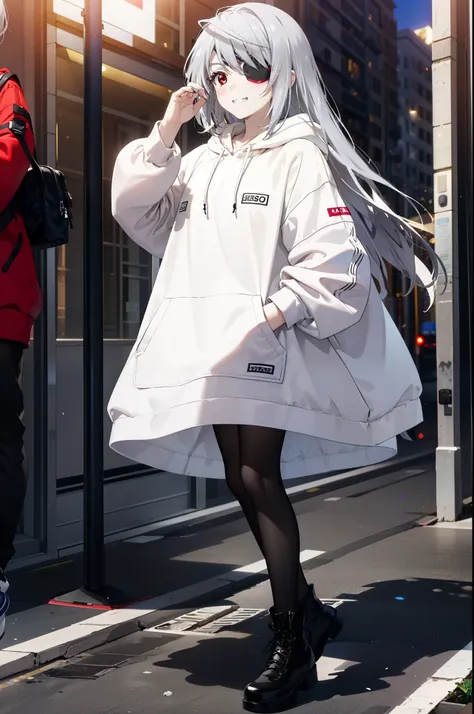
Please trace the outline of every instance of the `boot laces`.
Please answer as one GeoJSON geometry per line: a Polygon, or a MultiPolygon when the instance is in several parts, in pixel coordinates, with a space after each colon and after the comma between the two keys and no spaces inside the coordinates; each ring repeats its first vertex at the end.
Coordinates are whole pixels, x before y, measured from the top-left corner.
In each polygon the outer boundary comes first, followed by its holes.
{"type": "Polygon", "coordinates": [[[294,638],[290,632],[281,630],[277,630],[272,622],[270,622],[269,627],[275,634],[264,649],[264,652],[271,652],[270,656],[264,671],[274,670],[279,675],[283,674],[287,664],[295,638],[294,638]]]}

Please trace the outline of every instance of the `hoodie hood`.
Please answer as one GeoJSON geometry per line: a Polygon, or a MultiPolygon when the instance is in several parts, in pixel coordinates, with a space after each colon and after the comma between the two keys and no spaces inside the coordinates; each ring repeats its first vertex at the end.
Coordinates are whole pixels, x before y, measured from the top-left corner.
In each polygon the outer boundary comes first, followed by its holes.
{"type": "Polygon", "coordinates": [[[252,140],[234,152],[232,145],[233,138],[245,132],[245,122],[237,122],[219,127],[217,134],[211,137],[208,143],[208,148],[215,153],[220,154],[223,148],[227,153],[235,155],[249,151],[259,151],[279,147],[295,139],[307,138],[313,140],[326,156],[328,152],[327,145],[323,137],[321,127],[313,123],[306,114],[299,114],[286,119],[278,124],[272,135],[267,137],[267,128],[252,140]]]}
{"type": "Polygon", "coordinates": [[[245,132],[245,122],[236,122],[219,127],[217,134],[211,137],[208,142],[208,149],[218,156],[209,176],[206,187],[203,208],[205,214],[209,219],[208,200],[208,194],[212,180],[222,160],[227,156],[236,156],[245,155],[242,164],[235,187],[232,213],[237,217],[237,203],[236,199],[242,179],[256,153],[263,151],[280,147],[293,140],[305,138],[310,140],[318,146],[324,155],[328,156],[328,146],[323,136],[321,127],[311,121],[307,114],[299,114],[283,120],[276,128],[272,135],[268,136],[266,129],[246,144],[234,151],[233,146],[233,138],[245,132]]]}

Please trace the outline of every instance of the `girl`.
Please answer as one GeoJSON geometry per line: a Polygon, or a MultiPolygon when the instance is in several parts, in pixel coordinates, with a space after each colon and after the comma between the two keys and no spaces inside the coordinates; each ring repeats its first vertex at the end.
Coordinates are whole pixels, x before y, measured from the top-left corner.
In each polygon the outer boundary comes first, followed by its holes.
{"type": "MultiPolygon", "coordinates": [[[[186,86],[174,93],[164,116],[148,138],[132,142],[121,151],[115,166],[112,190],[113,214],[124,230],[139,244],[163,261],[137,340],[108,405],[113,424],[110,446],[125,456],[163,470],[198,477],[224,478],[241,506],[266,561],[274,600],[270,613],[274,636],[271,655],[263,674],[245,689],[244,708],[259,713],[290,707],[298,690],[311,687],[317,680],[315,665],[328,639],[335,637],[342,628],[335,611],[322,605],[308,585],[299,564],[299,535],[296,517],[281,480],[380,462],[396,454],[396,436],[422,421],[420,379],[406,347],[381,300],[374,278],[384,296],[384,258],[415,282],[417,278],[413,246],[415,231],[383,202],[374,182],[390,186],[361,159],[328,103],[310,45],[298,24],[283,11],[263,3],[246,3],[220,11],[214,18],[200,22],[202,30],[185,65],[186,86]],[[174,140],[182,125],[195,117],[211,139],[183,158],[174,140]]],[[[433,265],[433,284],[439,270],[428,245],[433,265]]]]}

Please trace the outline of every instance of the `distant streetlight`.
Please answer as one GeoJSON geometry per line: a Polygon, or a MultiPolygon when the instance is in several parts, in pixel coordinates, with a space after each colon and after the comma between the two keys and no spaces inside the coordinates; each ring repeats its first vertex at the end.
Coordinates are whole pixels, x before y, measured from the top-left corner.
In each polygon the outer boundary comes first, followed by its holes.
{"type": "Polygon", "coordinates": [[[418,119],[419,116],[418,111],[419,110],[414,109],[410,109],[409,112],[410,117],[413,119],[418,119]]]}
{"type": "Polygon", "coordinates": [[[428,45],[431,46],[433,42],[433,30],[431,26],[425,26],[425,27],[415,30],[414,31],[417,36],[424,42],[428,45]]]}

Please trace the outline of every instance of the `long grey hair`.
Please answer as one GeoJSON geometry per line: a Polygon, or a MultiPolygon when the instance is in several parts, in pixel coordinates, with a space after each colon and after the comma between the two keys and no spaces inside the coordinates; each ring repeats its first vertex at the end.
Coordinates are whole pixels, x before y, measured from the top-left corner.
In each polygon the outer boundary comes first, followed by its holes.
{"type": "Polygon", "coordinates": [[[382,297],[386,297],[387,274],[385,260],[409,279],[409,292],[415,284],[427,286],[432,302],[434,293],[433,287],[439,276],[440,269],[446,274],[443,264],[429,244],[407,219],[397,215],[383,198],[377,186],[384,186],[403,196],[414,208],[421,218],[416,203],[370,167],[367,161],[357,149],[341,119],[328,102],[328,95],[309,42],[299,24],[285,12],[269,4],[249,2],[219,10],[215,17],[199,22],[202,29],[187,59],[184,71],[185,81],[195,83],[206,89],[209,99],[196,118],[206,133],[217,134],[222,124],[240,121],[220,106],[210,79],[209,68],[213,54],[217,55],[219,62],[235,71],[242,72],[242,61],[254,67],[258,64],[271,68],[269,87],[273,90],[269,118],[268,135],[272,135],[286,118],[304,113],[327,145],[329,165],[339,190],[355,221],[358,237],[366,248],[371,262],[372,273],[381,288],[382,297]],[[424,255],[423,263],[415,254],[415,247],[424,255]],[[290,90],[292,69],[295,73],[296,80],[290,90]],[[424,265],[428,258],[431,271],[424,265]]]}

